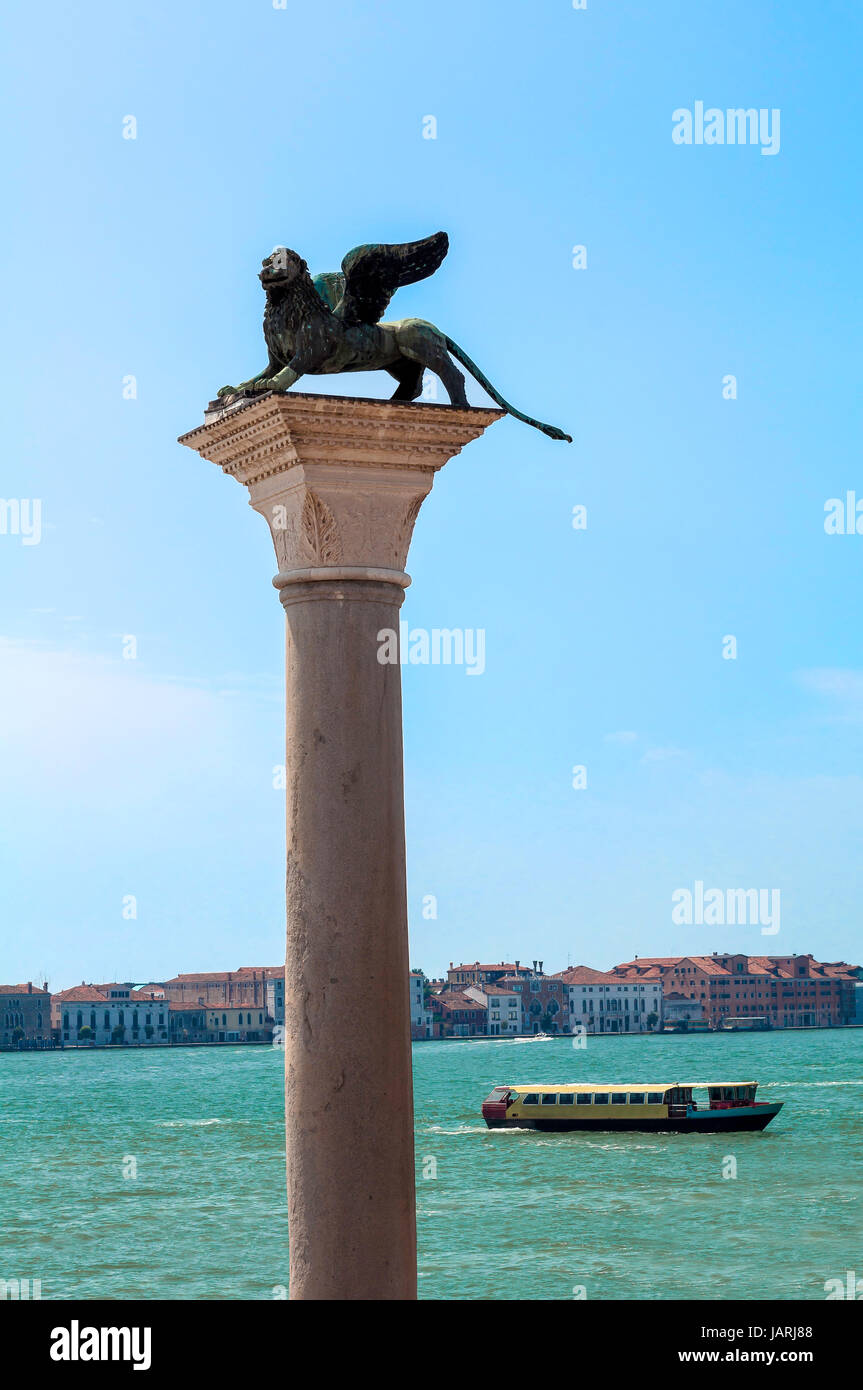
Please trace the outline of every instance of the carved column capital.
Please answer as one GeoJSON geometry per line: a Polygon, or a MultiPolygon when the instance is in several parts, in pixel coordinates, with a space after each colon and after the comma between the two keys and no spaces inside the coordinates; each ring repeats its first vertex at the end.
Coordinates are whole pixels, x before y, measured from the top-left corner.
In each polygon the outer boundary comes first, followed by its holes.
{"type": "Polygon", "coordinates": [[[431,489],[435,472],[502,415],[501,411],[292,393],[272,394],[208,415],[204,425],[182,436],[181,441],[248,487],[251,506],[264,517],[270,528],[279,568],[274,584],[283,591],[290,584],[317,581],[387,581],[404,588],[410,581],[404,570],[413,529],[422,501],[431,489]]]}

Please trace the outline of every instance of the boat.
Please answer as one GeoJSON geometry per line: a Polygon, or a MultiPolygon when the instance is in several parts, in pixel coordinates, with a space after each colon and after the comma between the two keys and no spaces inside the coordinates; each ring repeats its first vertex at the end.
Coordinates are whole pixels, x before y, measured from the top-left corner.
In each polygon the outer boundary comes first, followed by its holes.
{"type": "Polygon", "coordinates": [[[733,1082],[642,1084],[613,1083],[597,1084],[516,1085],[495,1087],[482,1105],[482,1115],[489,1128],[519,1128],[555,1132],[581,1130],[707,1133],[721,1131],[762,1130],[780,1111],[783,1103],[756,1101],[757,1081],[733,1082]],[[702,1099],[692,1097],[697,1090],[702,1099]]]}

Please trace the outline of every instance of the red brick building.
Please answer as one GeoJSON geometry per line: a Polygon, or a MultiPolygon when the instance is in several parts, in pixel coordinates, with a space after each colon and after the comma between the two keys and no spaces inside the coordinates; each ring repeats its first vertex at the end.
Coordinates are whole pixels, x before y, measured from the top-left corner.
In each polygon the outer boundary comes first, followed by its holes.
{"type": "Polygon", "coordinates": [[[614,967],[612,974],[637,981],[656,969],[661,973],[664,996],[673,995],[700,1003],[704,1016],[715,1028],[726,1018],[761,1016],[766,1018],[773,1027],[834,1027],[854,1021],[858,968],[845,962],[819,963],[811,954],[784,956],[757,956],[715,952],[708,956],[651,958],[641,957],[614,967]]]}
{"type": "Polygon", "coordinates": [[[165,995],[171,1001],[183,1004],[208,1005],[215,1007],[252,1007],[267,1008],[267,981],[284,977],[284,965],[271,967],[243,967],[236,971],[224,971],[180,974],[164,982],[165,995]]]}
{"type": "Polygon", "coordinates": [[[523,1033],[545,1032],[551,1034],[570,1031],[570,1023],[567,990],[559,977],[530,973],[526,975],[503,976],[498,983],[499,988],[515,992],[519,995],[521,1002],[521,1015],[520,1026],[523,1033]]]}
{"type": "Polygon", "coordinates": [[[488,1028],[487,1007],[477,1000],[457,991],[451,990],[438,995],[431,995],[429,999],[429,1009],[440,1024],[440,1037],[486,1035],[488,1028]]]}

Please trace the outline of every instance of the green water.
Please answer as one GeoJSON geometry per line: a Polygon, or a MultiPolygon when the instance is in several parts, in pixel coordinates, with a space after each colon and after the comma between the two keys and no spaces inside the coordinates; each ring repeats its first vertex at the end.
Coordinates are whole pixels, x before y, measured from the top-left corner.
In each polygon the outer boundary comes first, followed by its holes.
{"type": "MultiPolygon", "coordinates": [[[[568,1042],[461,1041],[415,1045],[420,1295],[432,1299],[571,1299],[577,1285],[592,1299],[824,1299],[824,1280],[862,1271],[860,1200],[863,1177],[863,1031],[590,1039],[582,1052],[568,1042]],[[488,1131],[478,1118],[480,1104],[494,1083],[737,1079],[758,1078],[765,1097],[787,1102],[779,1117],[761,1135],[546,1135],[523,1131],[488,1131]],[[737,1177],[722,1178],[730,1157],[736,1160],[737,1177]]],[[[0,1055],[0,1278],[42,1279],[42,1298],[266,1299],[287,1282],[287,1226],[283,1183],[282,1054],[270,1048],[0,1055]]]]}

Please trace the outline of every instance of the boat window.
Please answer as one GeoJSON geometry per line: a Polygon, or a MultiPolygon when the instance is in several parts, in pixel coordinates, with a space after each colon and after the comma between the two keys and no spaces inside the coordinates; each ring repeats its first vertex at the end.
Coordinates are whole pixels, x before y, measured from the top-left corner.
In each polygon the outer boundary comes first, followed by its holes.
{"type": "Polygon", "coordinates": [[[539,1096],[535,1093],[530,1093],[524,1095],[521,1099],[523,1105],[539,1105],[539,1096]]]}
{"type": "Polygon", "coordinates": [[[641,1105],[645,1104],[645,1093],[629,1093],[629,1105],[641,1105]]]}
{"type": "Polygon", "coordinates": [[[594,1104],[599,1105],[609,1104],[609,1097],[607,1093],[598,1093],[594,1095],[594,1104]]]}
{"type": "Polygon", "coordinates": [[[542,1105],[556,1105],[558,1098],[556,1093],[544,1093],[542,1099],[542,1105]]]}
{"type": "Polygon", "coordinates": [[[647,1103],[653,1105],[660,1105],[664,1103],[663,1092],[652,1092],[647,1094],[647,1103]]]}
{"type": "Polygon", "coordinates": [[[577,1105],[587,1105],[591,1104],[591,1093],[577,1093],[577,1105]]]}
{"type": "Polygon", "coordinates": [[[627,1093],[612,1093],[611,1098],[612,1104],[627,1104],[627,1093]]]}
{"type": "Polygon", "coordinates": [[[572,1105],[574,1102],[574,1097],[573,1093],[561,1093],[558,1098],[559,1105],[572,1105]]]}

